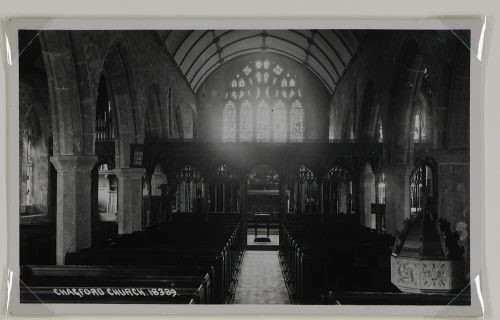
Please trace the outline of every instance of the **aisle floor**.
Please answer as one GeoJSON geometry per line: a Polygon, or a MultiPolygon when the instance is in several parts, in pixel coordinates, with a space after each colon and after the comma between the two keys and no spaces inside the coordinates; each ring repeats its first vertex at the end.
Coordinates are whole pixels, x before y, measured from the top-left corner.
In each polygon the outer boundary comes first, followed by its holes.
{"type": "Polygon", "coordinates": [[[277,251],[246,251],[243,259],[237,287],[234,300],[234,304],[290,304],[288,294],[281,271],[277,251]]]}

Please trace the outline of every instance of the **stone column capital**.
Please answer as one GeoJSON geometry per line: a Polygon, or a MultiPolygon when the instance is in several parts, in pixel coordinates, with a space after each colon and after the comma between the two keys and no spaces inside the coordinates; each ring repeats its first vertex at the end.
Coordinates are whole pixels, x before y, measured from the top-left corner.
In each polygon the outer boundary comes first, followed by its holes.
{"type": "Polygon", "coordinates": [[[145,175],[147,169],[143,168],[116,168],[118,169],[114,170],[116,175],[119,179],[138,179],[145,175]]]}
{"type": "Polygon", "coordinates": [[[54,156],[50,157],[51,164],[53,164],[57,171],[77,171],[90,172],[98,160],[98,157],[93,155],[60,155],[58,156],[54,156]]]}

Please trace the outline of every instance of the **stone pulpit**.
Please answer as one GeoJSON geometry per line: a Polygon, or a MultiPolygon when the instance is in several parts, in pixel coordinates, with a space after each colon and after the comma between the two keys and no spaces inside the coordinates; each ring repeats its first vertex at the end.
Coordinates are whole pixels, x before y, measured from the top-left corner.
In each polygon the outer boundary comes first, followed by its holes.
{"type": "Polygon", "coordinates": [[[446,221],[433,217],[429,210],[424,209],[410,218],[405,220],[402,230],[397,234],[391,258],[391,282],[403,292],[420,293],[449,293],[459,291],[463,288],[465,280],[464,262],[462,257],[463,249],[458,246],[458,235],[450,231],[449,225],[446,221]]]}

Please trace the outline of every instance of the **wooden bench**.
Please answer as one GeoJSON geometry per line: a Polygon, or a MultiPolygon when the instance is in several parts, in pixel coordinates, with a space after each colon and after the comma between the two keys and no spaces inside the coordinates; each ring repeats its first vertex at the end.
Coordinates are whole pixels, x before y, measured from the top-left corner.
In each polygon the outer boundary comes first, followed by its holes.
{"type": "MultiPolygon", "coordinates": [[[[194,266],[212,270],[210,275],[212,286],[212,298],[209,303],[225,303],[231,300],[234,293],[242,254],[241,229],[239,224],[222,224],[205,234],[205,232],[197,233],[197,227],[189,224],[180,224],[176,226],[158,226],[156,229],[119,237],[113,246],[100,248],[88,248],[76,253],[69,253],[66,257],[66,264],[71,265],[116,266],[158,266],[183,269],[194,266]]],[[[202,227],[206,229],[206,224],[202,227]]]]}
{"type": "Polygon", "coordinates": [[[313,304],[318,303],[322,295],[331,290],[352,291],[380,291],[384,292],[397,290],[390,282],[390,268],[389,264],[390,252],[390,246],[393,241],[391,237],[379,236],[360,226],[341,224],[301,222],[302,223],[288,223],[280,226],[280,243],[279,256],[283,271],[285,280],[294,301],[303,304],[313,304]]]}
{"type": "Polygon", "coordinates": [[[55,264],[56,259],[55,255],[56,249],[56,228],[55,224],[30,225],[24,224],[20,225],[20,264],[55,264]]]}
{"type": "Polygon", "coordinates": [[[23,266],[21,270],[21,303],[72,303],[76,302],[105,303],[129,302],[140,303],[160,303],[171,304],[184,303],[197,304],[212,303],[210,294],[211,290],[210,275],[198,270],[175,269],[169,268],[128,268],[106,267],[76,266],[23,266]]]}
{"type": "Polygon", "coordinates": [[[396,292],[329,292],[326,296],[322,297],[324,304],[337,305],[431,305],[448,305],[463,306],[471,304],[471,296],[469,291],[465,292],[457,293],[438,294],[434,295],[424,294],[396,292]]]}

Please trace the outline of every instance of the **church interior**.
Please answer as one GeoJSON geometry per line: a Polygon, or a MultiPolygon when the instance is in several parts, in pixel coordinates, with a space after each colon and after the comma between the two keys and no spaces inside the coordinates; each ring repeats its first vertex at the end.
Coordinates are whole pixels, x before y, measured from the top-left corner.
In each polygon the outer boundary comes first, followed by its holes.
{"type": "Polygon", "coordinates": [[[470,145],[470,32],[462,30],[316,30],[20,30],[19,35],[19,230],[21,303],[57,302],[192,304],[469,305],[470,145]]]}

